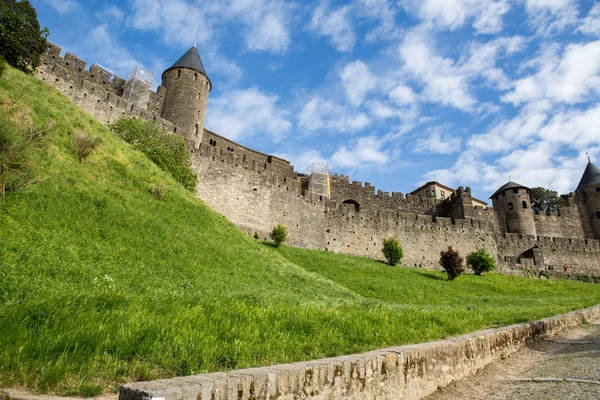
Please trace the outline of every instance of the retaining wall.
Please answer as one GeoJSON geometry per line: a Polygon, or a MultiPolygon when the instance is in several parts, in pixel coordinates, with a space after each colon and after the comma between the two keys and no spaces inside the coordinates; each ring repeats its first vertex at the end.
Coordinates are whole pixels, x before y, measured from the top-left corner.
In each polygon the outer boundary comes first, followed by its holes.
{"type": "Polygon", "coordinates": [[[470,376],[483,367],[518,351],[528,343],[545,334],[552,334],[565,328],[574,326],[585,320],[589,321],[600,317],[600,304],[590,308],[530,323],[514,325],[498,329],[490,329],[435,342],[388,348],[361,354],[274,366],[192,376],[123,385],[120,390],[119,400],[273,400],[312,399],[317,400],[350,399],[354,400],[389,399],[419,399],[454,381],[470,376]]]}

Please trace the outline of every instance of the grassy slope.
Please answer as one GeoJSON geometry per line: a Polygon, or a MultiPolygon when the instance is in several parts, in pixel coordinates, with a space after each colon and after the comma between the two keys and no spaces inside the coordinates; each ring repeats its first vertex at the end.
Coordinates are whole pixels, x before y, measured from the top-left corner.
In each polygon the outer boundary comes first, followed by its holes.
{"type": "Polygon", "coordinates": [[[597,286],[571,282],[545,282],[492,275],[485,277],[464,277],[453,283],[439,281],[440,273],[390,267],[369,260],[287,248],[276,251],[249,238],[178,185],[143,156],[112,136],[108,130],[43,83],[10,69],[0,81],[0,111],[21,120],[25,112],[35,125],[46,126],[49,120],[55,121],[34,161],[36,179],[30,187],[0,199],[0,386],[25,386],[36,390],[75,395],[94,395],[105,389],[116,389],[119,382],[189,374],[350,353],[383,346],[434,339],[500,323],[504,324],[547,316],[600,302],[597,286]],[[102,138],[102,145],[83,165],[76,162],[73,134],[78,129],[102,138]],[[160,180],[166,188],[166,201],[160,202],[150,195],[147,189],[160,180]]]}

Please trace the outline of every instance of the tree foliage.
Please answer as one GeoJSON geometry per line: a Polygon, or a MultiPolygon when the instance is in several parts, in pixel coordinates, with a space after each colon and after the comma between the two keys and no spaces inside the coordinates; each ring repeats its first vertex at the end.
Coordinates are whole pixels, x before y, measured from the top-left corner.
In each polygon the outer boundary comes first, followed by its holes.
{"type": "Polygon", "coordinates": [[[158,166],[165,171],[170,173],[173,177],[187,189],[191,191],[195,189],[197,181],[197,176],[192,170],[191,156],[186,146],[184,139],[180,136],[171,134],[157,125],[154,121],[145,121],[137,119],[120,119],[110,125],[116,136],[124,140],[132,145],[138,150],[144,153],[158,166]]]}
{"type": "Polygon", "coordinates": [[[464,272],[463,260],[460,256],[458,252],[453,249],[450,245],[446,251],[441,251],[440,256],[440,264],[446,271],[448,275],[448,280],[453,280],[457,277],[464,272]]]}
{"type": "Polygon", "coordinates": [[[274,227],[270,234],[270,238],[272,239],[274,243],[277,247],[283,243],[286,240],[287,236],[287,230],[285,226],[280,224],[279,224],[275,227],[274,227]]]}
{"type": "Polygon", "coordinates": [[[555,191],[541,187],[535,187],[531,189],[530,193],[532,209],[536,211],[543,212],[548,210],[552,211],[556,211],[559,206],[564,204],[556,191],[555,191]]]}
{"type": "Polygon", "coordinates": [[[399,264],[403,257],[403,250],[396,238],[383,239],[383,245],[382,252],[384,256],[390,265],[394,266],[399,264]]]}
{"type": "Polygon", "coordinates": [[[39,64],[39,57],[47,48],[47,44],[46,39],[49,33],[48,28],[40,29],[36,11],[30,3],[26,0],[21,1],[13,0],[2,0],[0,3],[0,53],[8,63],[14,67],[27,73],[33,73],[39,64]]]}
{"type": "Polygon", "coordinates": [[[477,250],[469,254],[466,259],[467,265],[472,268],[476,275],[481,275],[482,273],[491,271],[496,268],[496,263],[494,258],[482,248],[478,248],[477,250]]]}

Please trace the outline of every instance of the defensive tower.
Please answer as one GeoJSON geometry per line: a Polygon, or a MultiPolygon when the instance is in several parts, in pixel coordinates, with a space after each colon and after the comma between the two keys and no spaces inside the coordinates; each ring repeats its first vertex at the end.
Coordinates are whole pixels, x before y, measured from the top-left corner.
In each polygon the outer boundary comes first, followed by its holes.
{"type": "Polygon", "coordinates": [[[501,229],[505,229],[508,233],[518,233],[536,236],[536,231],[534,218],[530,202],[530,189],[513,181],[509,181],[498,189],[491,197],[493,204],[493,208],[497,211],[500,221],[504,220],[504,226],[500,226],[501,229]]]}
{"type": "Polygon", "coordinates": [[[194,144],[194,148],[199,148],[203,132],[203,127],[209,93],[213,86],[207,75],[195,44],[184,55],[162,74],[162,85],[167,89],[160,117],[172,122],[182,130],[178,133],[194,144]]]}
{"type": "Polygon", "coordinates": [[[580,212],[586,237],[593,237],[600,240],[600,169],[596,165],[589,161],[575,192],[575,200],[580,212]]]}

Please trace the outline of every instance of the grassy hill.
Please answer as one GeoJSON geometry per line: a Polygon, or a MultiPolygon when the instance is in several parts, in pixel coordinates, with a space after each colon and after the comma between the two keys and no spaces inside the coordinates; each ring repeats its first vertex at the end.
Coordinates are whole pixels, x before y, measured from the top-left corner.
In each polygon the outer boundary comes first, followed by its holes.
{"type": "Polygon", "coordinates": [[[246,236],[152,164],[143,154],[135,151],[53,89],[31,77],[9,68],[0,81],[0,124],[23,132],[45,131],[30,158],[34,178],[24,189],[8,192],[0,201],[0,387],[25,387],[36,391],[83,396],[117,390],[119,383],[323,357],[412,342],[431,340],[491,326],[535,319],[600,303],[598,286],[576,282],[523,279],[493,274],[481,277],[465,276],[454,282],[443,281],[440,272],[390,267],[371,260],[289,248],[272,249],[246,236]],[[79,130],[98,138],[103,142],[83,164],[77,160],[74,135],[79,130]],[[165,189],[165,201],[158,201],[149,190],[160,181],[165,189]]]}

